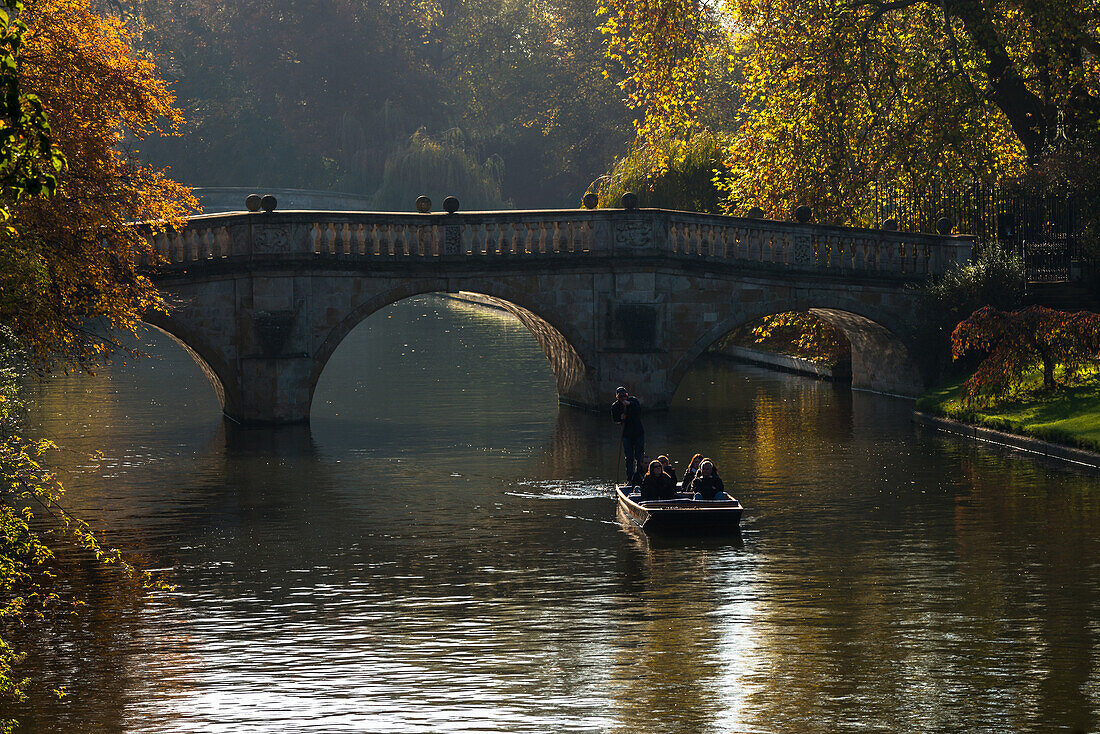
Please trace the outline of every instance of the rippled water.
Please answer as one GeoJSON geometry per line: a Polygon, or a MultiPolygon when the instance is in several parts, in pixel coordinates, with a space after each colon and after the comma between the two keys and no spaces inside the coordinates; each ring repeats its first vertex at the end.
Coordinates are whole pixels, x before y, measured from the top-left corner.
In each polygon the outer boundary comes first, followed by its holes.
{"type": "Polygon", "coordinates": [[[618,523],[610,485],[617,466],[616,428],[607,418],[558,407],[549,367],[524,327],[500,313],[426,296],[380,311],[349,336],[326,369],[316,395],[311,429],[244,430],[223,424],[212,391],[197,368],[167,338],[148,337],[149,359],[114,367],[102,376],[57,379],[41,390],[34,428],[62,444],[70,505],[176,584],[176,591],[143,597],[94,569],[76,575],[90,608],[30,638],[24,670],[41,679],[23,713],[27,732],[998,732],[1095,731],[1100,693],[1100,505],[1095,478],[942,436],[910,424],[911,403],[720,362],[703,362],[688,375],[671,412],[646,417],[649,448],[669,452],[680,465],[697,449],[712,456],[746,508],[742,537],[690,542],[653,541],[618,523]],[[68,697],[54,701],[47,689],[63,686],[68,697]]]}

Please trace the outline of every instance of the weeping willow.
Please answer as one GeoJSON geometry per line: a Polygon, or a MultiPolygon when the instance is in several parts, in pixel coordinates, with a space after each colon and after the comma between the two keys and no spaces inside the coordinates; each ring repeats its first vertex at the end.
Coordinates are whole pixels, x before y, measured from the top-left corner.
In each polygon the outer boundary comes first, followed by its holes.
{"type": "Polygon", "coordinates": [[[723,162],[727,140],[725,136],[703,130],[684,140],[667,134],[655,140],[638,138],[628,155],[618,160],[610,172],[596,181],[590,188],[599,195],[600,206],[618,206],[621,195],[628,190],[638,194],[639,206],[711,213],[722,213],[722,196],[717,185],[725,170],[723,162]]]}
{"type": "Polygon", "coordinates": [[[398,211],[411,210],[418,195],[428,195],[438,207],[444,197],[454,194],[459,200],[465,211],[510,208],[510,202],[505,201],[502,194],[504,163],[500,156],[494,154],[481,163],[467,149],[462,131],[454,128],[437,137],[429,136],[423,128],[412,135],[404,147],[388,157],[385,163],[381,185],[374,195],[374,207],[379,210],[398,211]]]}

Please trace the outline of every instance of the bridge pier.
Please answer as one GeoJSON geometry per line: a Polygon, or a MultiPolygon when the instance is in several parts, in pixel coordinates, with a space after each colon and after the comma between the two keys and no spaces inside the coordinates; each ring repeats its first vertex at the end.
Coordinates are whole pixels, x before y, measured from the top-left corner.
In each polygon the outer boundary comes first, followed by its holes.
{"type": "Polygon", "coordinates": [[[311,398],[311,374],[314,364],[313,357],[305,355],[272,357],[264,356],[245,357],[240,360],[239,382],[236,392],[237,400],[227,400],[224,408],[225,416],[238,423],[249,425],[269,425],[303,423],[309,421],[311,398]]]}

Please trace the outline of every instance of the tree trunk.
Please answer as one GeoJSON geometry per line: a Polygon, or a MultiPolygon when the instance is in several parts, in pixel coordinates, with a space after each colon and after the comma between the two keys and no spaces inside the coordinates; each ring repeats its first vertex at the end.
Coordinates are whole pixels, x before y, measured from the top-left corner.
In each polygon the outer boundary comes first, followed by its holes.
{"type": "Polygon", "coordinates": [[[1044,389],[1051,390],[1056,386],[1055,377],[1055,372],[1056,362],[1048,347],[1040,347],[1038,351],[1043,364],[1044,385],[1044,389]]]}
{"type": "Polygon", "coordinates": [[[1056,122],[1056,110],[1043,103],[1042,99],[1027,88],[1023,76],[1005,49],[1005,44],[982,0],[945,0],[944,10],[959,19],[977,48],[985,54],[987,61],[986,74],[988,78],[991,101],[1004,112],[1014,132],[1026,150],[1029,162],[1035,164],[1042,154],[1056,122]]]}

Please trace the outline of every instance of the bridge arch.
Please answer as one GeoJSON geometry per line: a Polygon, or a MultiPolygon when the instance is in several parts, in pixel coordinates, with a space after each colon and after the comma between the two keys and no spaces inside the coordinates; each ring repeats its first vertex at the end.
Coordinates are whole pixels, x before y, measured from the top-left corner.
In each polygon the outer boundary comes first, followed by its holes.
{"type": "Polygon", "coordinates": [[[910,347],[911,332],[907,325],[898,322],[896,315],[877,309],[858,299],[843,293],[825,298],[772,300],[748,306],[739,305],[698,338],[678,359],[669,371],[669,394],[673,395],[686,374],[703,353],[729,332],[747,323],[776,313],[808,311],[840,329],[852,347],[852,388],[913,397],[924,392],[924,379],[910,347]]]}
{"type": "Polygon", "coordinates": [[[371,295],[358,304],[329,328],[313,357],[308,383],[310,406],[320,377],[330,358],[349,333],[370,316],[385,307],[414,296],[433,293],[473,292],[493,305],[515,316],[533,335],[549,362],[556,381],[559,398],[562,403],[586,406],[595,402],[597,393],[592,369],[568,334],[570,328],[544,308],[530,302],[525,290],[503,286],[497,283],[469,282],[458,284],[448,279],[432,278],[414,281],[406,281],[371,295]]]}
{"type": "Polygon", "coordinates": [[[198,366],[213,388],[224,414],[233,416],[240,406],[241,399],[235,375],[215,349],[211,348],[201,336],[164,312],[149,312],[142,317],[144,323],[169,337],[185,351],[198,366]]]}

